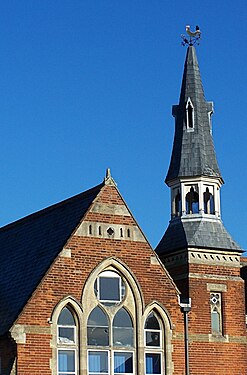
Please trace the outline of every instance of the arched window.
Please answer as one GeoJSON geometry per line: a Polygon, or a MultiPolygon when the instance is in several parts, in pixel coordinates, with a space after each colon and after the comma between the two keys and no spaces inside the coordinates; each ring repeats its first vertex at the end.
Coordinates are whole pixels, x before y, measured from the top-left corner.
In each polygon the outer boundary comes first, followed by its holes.
{"type": "Polygon", "coordinates": [[[187,125],[187,129],[193,129],[194,127],[194,108],[190,98],[189,97],[186,105],[186,115],[187,125]]]}
{"type": "Polygon", "coordinates": [[[91,312],[88,317],[87,330],[88,358],[88,375],[105,374],[134,374],[134,335],[133,322],[129,313],[126,308],[120,305],[124,303],[124,299],[126,292],[126,286],[124,281],[119,274],[111,270],[106,270],[99,274],[94,284],[95,297],[97,298],[98,304],[91,312]]]}
{"type": "Polygon", "coordinates": [[[132,321],[128,312],[123,308],[121,308],[116,314],[113,320],[113,345],[116,346],[120,346],[133,347],[134,342],[133,331],[133,326],[132,321]]]}
{"type": "Polygon", "coordinates": [[[175,215],[177,216],[181,216],[182,207],[181,204],[181,195],[179,191],[178,191],[175,198],[175,215]]]}
{"type": "Polygon", "coordinates": [[[209,214],[214,214],[215,212],[214,203],[214,199],[213,195],[209,192],[209,188],[207,186],[206,191],[203,195],[204,197],[204,213],[209,214]]]}
{"type": "Polygon", "coordinates": [[[161,374],[164,367],[163,363],[164,359],[163,352],[163,341],[161,325],[157,316],[153,311],[148,316],[146,320],[144,328],[145,336],[145,374],[161,374]]]}
{"type": "Polygon", "coordinates": [[[212,333],[216,335],[222,335],[222,312],[221,297],[221,293],[212,292],[211,294],[210,292],[211,315],[211,323],[212,333]]]}
{"type": "Polygon", "coordinates": [[[109,326],[108,319],[106,315],[102,310],[100,307],[96,307],[91,313],[88,319],[87,332],[88,345],[99,346],[108,346],[109,344],[109,326]]]}
{"type": "Polygon", "coordinates": [[[58,318],[57,327],[57,335],[58,357],[58,375],[68,375],[66,374],[77,375],[77,360],[78,344],[76,324],[74,316],[71,311],[68,307],[64,307],[61,312],[58,318]]]}
{"type": "Polygon", "coordinates": [[[196,191],[195,192],[193,187],[191,187],[190,192],[186,194],[186,213],[188,214],[192,214],[199,213],[199,196],[197,192],[196,191]]]}

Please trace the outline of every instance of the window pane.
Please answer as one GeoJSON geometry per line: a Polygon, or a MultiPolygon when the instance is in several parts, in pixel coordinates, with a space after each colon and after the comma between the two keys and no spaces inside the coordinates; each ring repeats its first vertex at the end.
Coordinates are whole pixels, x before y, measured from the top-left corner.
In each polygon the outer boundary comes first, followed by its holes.
{"type": "Polygon", "coordinates": [[[59,327],[58,330],[59,342],[62,343],[68,343],[66,344],[74,343],[75,341],[74,332],[74,328],[64,327],[59,327]]]}
{"type": "Polygon", "coordinates": [[[99,286],[99,290],[100,294],[99,299],[105,301],[120,301],[120,278],[118,277],[114,278],[110,277],[100,277],[99,280],[100,285],[99,286]]]}
{"type": "Polygon", "coordinates": [[[69,350],[59,350],[58,353],[58,366],[59,372],[75,372],[75,351],[69,350]]]}
{"type": "Polygon", "coordinates": [[[161,374],[161,354],[159,353],[146,353],[146,374],[161,374]]]}
{"type": "Polygon", "coordinates": [[[212,311],[211,315],[212,325],[212,331],[216,332],[220,332],[220,316],[218,312],[216,311],[212,311]]]}
{"type": "Polygon", "coordinates": [[[128,312],[123,308],[121,308],[117,313],[114,318],[113,325],[115,327],[132,327],[132,321],[128,312]]]}
{"type": "Polygon", "coordinates": [[[87,334],[88,336],[88,345],[107,346],[109,345],[109,335],[108,320],[105,313],[98,307],[96,307],[91,313],[88,320],[87,334]]]}
{"type": "Polygon", "coordinates": [[[133,332],[132,321],[129,314],[128,313],[124,308],[121,308],[117,313],[113,321],[113,344],[116,346],[124,346],[133,347],[133,332]]]}
{"type": "Polygon", "coordinates": [[[133,347],[133,328],[114,328],[113,333],[113,344],[116,346],[122,346],[133,347]]]}
{"type": "Polygon", "coordinates": [[[109,334],[108,327],[88,327],[87,331],[88,339],[88,345],[101,346],[108,346],[109,344],[109,334]]]}
{"type": "Polygon", "coordinates": [[[115,374],[126,373],[133,373],[133,354],[131,353],[115,352],[114,355],[114,372],[115,374]]]}
{"type": "Polygon", "coordinates": [[[61,312],[59,316],[58,323],[60,325],[67,325],[76,326],[75,321],[73,316],[69,309],[66,306],[61,312]]]}
{"type": "Polygon", "coordinates": [[[91,312],[91,313],[88,319],[88,326],[108,326],[108,320],[105,313],[103,312],[101,308],[97,307],[91,312]]]}
{"type": "Polygon", "coordinates": [[[160,347],[160,332],[150,331],[146,331],[146,344],[147,346],[160,347]]]}
{"type": "Polygon", "coordinates": [[[93,374],[104,373],[108,373],[108,352],[104,351],[89,351],[88,356],[88,361],[89,373],[93,374]]]}
{"type": "Polygon", "coordinates": [[[154,313],[152,311],[147,318],[146,321],[145,325],[145,329],[147,329],[160,330],[160,326],[158,321],[154,313]]]}

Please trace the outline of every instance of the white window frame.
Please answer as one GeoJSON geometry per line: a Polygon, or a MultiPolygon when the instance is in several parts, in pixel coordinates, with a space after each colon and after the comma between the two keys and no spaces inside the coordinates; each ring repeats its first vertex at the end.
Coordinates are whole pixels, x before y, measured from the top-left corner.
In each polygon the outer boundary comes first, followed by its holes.
{"type": "Polygon", "coordinates": [[[155,348],[159,349],[162,348],[162,339],[163,341],[162,334],[162,330],[148,329],[143,330],[145,331],[145,347],[148,348],[155,348]],[[147,345],[147,338],[146,333],[149,332],[155,332],[153,333],[157,332],[159,335],[160,341],[159,339],[160,344],[159,346],[155,346],[147,345]]]}
{"type": "Polygon", "coordinates": [[[145,350],[144,354],[144,358],[145,374],[148,375],[163,375],[163,371],[164,367],[163,358],[164,358],[163,351],[159,350],[155,351],[156,350],[145,350]],[[146,354],[159,354],[160,356],[160,362],[161,372],[159,374],[155,373],[156,374],[152,373],[148,373],[147,371],[146,364],[146,354]]]}
{"type": "Polygon", "coordinates": [[[121,302],[123,298],[122,293],[122,279],[120,275],[113,271],[111,271],[107,270],[109,271],[104,271],[98,275],[97,280],[97,298],[100,302],[105,303],[119,303],[121,302]],[[101,299],[100,292],[100,278],[112,278],[118,279],[119,298],[118,300],[107,300],[101,299]]]}
{"type": "Polygon", "coordinates": [[[79,361],[78,356],[78,338],[77,321],[74,312],[70,309],[68,305],[65,305],[60,311],[58,316],[58,320],[59,318],[61,313],[64,308],[68,309],[72,315],[74,320],[74,325],[62,325],[57,323],[57,332],[56,330],[57,338],[57,374],[60,375],[66,374],[73,375],[77,375],[78,373],[78,365],[79,361]],[[67,372],[61,371],[59,371],[59,351],[74,351],[75,361],[75,371],[73,372],[65,371],[67,372]],[[68,328],[73,329],[74,337],[74,342],[60,342],[59,339],[59,328],[68,328]]]}
{"type": "Polygon", "coordinates": [[[58,348],[57,349],[57,374],[60,375],[64,375],[62,374],[68,375],[66,374],[73,375],[77,375],[78,373],[78,367],[77,360],[78,362],[77,355],[77,349],[75,348],[60,347],[58,348]],[[68,371],[59,371],[59,351],[72,351],[74,352],[75,364],[75,371],[72,372],[68,371]]]}
{"type": "Polygon", "coordinates": [[[135,353],[132,349],[132,351],[126,350],[125,351],[121,350],[112,350],[112,365],[111,367],[112,371],[112,375],[133,375],[135,372],[135,353]],[[114,369],[115,365],[114,360],[115,362],[115,353],[128,353],[132,354],[132,358],[133,360],[132,364],[133,368],[133,372],[131,373],[125,373],[127,372],[121,373],[115,373],[114,369]]]}
{"type": "Polygon", "coordinates": [[[110,350],[100,349],[95,349],[89,348],[87,351],[87,373],[88,375],[92,374],[92,375],[96,374],[103,375],[109,375],[110,373],[110,350]],[[94,372],[96,371],[90,372],[89,369],[89,352],[106,352],[107,354],[108,371],[109,372],[94,372]]]}
{"type": "Polygon", "coordinates": [[[70,345],[68,346],[73,345],[77,345],[77,339],[76,330],[76,326],[68,325],[57,325],[57,344],[62,345],[66,345],[64,346],[70,345]],[[59,333],[59,328],[66,328],[73,329],[73,331],[74,341],[72,342],[63,342],[59,341],[60,336],[59,333]]]}

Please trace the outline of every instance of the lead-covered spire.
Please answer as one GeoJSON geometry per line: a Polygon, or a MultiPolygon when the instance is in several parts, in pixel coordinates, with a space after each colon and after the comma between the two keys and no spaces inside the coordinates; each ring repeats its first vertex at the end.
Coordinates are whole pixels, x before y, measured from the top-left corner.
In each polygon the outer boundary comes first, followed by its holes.
{"type": "Polygon", "coordinates": [[[178,178],[198,176],[207,176],[222,179],[217,161],[212,137],[211,118],[213,111],[213,103],[205,100],[195,48],[189,45],[187,52],[185,63],[179,103],[178,105],[173,106],[173,115],[176,119],[175,132],[172,155],[170,164],[166,179],[167,184],[173,180],[178,178]]]}

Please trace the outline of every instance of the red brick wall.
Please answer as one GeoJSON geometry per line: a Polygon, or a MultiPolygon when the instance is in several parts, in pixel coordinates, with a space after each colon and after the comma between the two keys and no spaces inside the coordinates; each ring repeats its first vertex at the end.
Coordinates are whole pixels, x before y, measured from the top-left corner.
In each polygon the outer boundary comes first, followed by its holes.
{"type": "Polygon", "coordinates": [[[242,375],[247,374],[246,328],[245,319],[245,300],[244,283],[240,276],[240,268],[215,265],[199,264],[187,264],[179,265],[173,264],[169,269],[172,276],[176,277],[187,274],[187,278],[178,279],[176,283],[183,292],[189,291],[189,295],[192,301],[192,307],[189,316],[189,333],[190,371],[191,375],[227,375],[242,375]],[[210,292],[207,287],[207,284],[220,284],[225,285],[227,290],[221,292],[222,297],[223,335],[222,340],[212,337],[209,343],[209,335],[211,335],[211,321],[210,292]]]}
{"type": "MultiPolygon", "coordinates": [[[[172,281],[161,265],[151,264],[150,259],[154,254],[146,242],[136,242],[123,239],[119,240],[78,236],[74,234],[65,246],[71,249],[72,254],[71,258],[60,257],[56,259],[19,318],[17,323],[34,325],[46,329],[50,327],[48,320],[51,316],[54,308],[64,297],[70,295],[80,301],[85,283],[93,270],[104,260],[110,257],[118,259],[127,266],[133,276],[137,279],[143,294],[145,305],[155,300],[164,306],[170,315],[173,323],[173,351],[174,375],[180,375],[184,374],[183,316],[178,305],[177,292],[172,281]]],[[[193,273],[201,274],[203,278],[191,278],[187,284],[192,302],[192,310],[189,314],[190,358],[191,375],[228,375],[243,375],[247,373],[247,359],[246,346],[244,342],[246,335],[244,313],[244,299],[243,282],[229,279],[239,276],[239,268],[234,268],[200,265],[172,267],[176,275],[189,271],[193,273]],[[224,335],[229,335],[229,342],[209,342],[209,335],[211,331],[210,305],[209,301],[210,293],[207,289],[207,283],[218,283],[227,285],[227,292],[223,292],[224,335]],[[225,281],[219,281],[218,275],[226,276],[225,281]],[[205,278],[206,274],[215,275],[215,278],[205,278]]],[[[50,345],[51,335],[44,334],[27,334],[25,344],[18,344],[18,375],[51,375],[50,362],[52,354],[50,345]]],[[[132,217],[89,212],[84,219],[93,222],[127,225],[136,225],[132,217]]],[[[105,186],[97,199],[98,202],[124,204],[115,187],[105,186]]],[[[180,286],[186,290],[186,279],[180,281],[180,286]]]]}
{"type": "MultiPolygon", "coordinates": [[[[30,300],[18,320],[18,324],[29,324],[49,328],[48,320],[51,316],[54,308],[65,296],[70,295],[80,301],[84,285],[92,271],[106,258],[113,257],[121,260],[129,269],[138,281],[143,294],[145,305],[155,300],[164,306],[169,313],[175,326],[174,331],[182,336],[183,330],[183,317],[179,307],[176,288],[168,275],[161,265],[151,264],[150,259],[154,254],[146,242],[136,242],[128,240],[119,240],[77,236],[73,234],[66,247],[71,249],[72,254],[71,258],[58,257],[30,300]]],[[[49,335],[42,334],[38,335],[27,334],[26,344],[18,344],[18,375],[26,375],[51,374],[50,365],[51,352],[49,335]]],[[[132,217],[87,213],[85,220],[133,225],[135,223],[132,217]]],[[[174,341],[174,354],[175,370],[174,374],[181,375],[184,367],[183,340],[174,341]]],[[[110,186],[105,186],[98,200],[107,203],[124,204],[115,187],[110,186]]]]}

